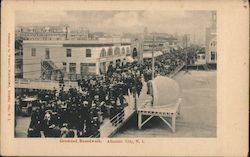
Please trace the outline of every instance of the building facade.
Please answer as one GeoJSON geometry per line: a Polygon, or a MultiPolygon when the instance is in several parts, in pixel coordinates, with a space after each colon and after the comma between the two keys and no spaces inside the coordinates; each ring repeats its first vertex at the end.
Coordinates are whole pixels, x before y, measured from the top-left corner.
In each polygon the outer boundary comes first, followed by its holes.
{"type": "Polygon", "coordinates": [[[202,49],[197,51],[196,54],[196,58],[195,65],[205,65],[206,63],[206,55],[205,50],[203,47],[202,49]]]}
{"type": "Polygon", "coordinates": [[[206,50],[206,60],[207,64],[216,64],[217,62],[217,40],[216,25],[217,21],[216,12],[212,12],[212,24],[210,28],[209,26],[206,30],[206,38],[205,42],[206,50]]]}
{"type": "Polygon", "coordinates": [[[27,27],[22,26],[16,27],[15,34],[16,38],[19,38],[23,40],[89,40],[89,36],[90,32],[88,28],[84,27],[81,27],[76,29],[72,29],[67,25],[63,25],[59,26],[33,26],[27,27]]]}
{"type": "Polygon", "coordinates": [[[23,54],[22,41],[20,40],[15,40],[15,78],[22,78],[23,76],[23,54]]]}
{"type": "Polygon", "coordinates": [[[121,41],[103,40],[104,41],[96,40],[97,41],[89,40],[71,40],[49,41],[39,41],[23,40],[23,78],[32,79],[48,79],[55,80],[62,76],[66,79],[74,80],[83,77],[87,75],[96,75],[106,73],[108,67],[111,63],[114,67],[118,64],[125,64],[127,56],[131,54],[131,44],[129,40],[124,41],[120,40],[121,41]]]}

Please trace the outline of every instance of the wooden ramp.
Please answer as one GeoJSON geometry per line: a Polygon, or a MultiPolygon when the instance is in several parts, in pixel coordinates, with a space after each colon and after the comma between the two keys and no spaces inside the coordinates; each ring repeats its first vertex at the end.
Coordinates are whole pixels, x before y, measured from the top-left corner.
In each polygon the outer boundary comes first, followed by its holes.
{"type": "Polygon", "coordinates": [[[130,119],[135,112],[135,110],[129,106],[128,106],[124,109],[124,113],[120,113],[115,116],[115,117],[110,120],[111,119],[105,119],[100,127],[100,136],[101,138],[105,138],[112,137],[118,130],[120,128],[130,119]],[[116,120],[113,120],[114,119],[116,120]]]}

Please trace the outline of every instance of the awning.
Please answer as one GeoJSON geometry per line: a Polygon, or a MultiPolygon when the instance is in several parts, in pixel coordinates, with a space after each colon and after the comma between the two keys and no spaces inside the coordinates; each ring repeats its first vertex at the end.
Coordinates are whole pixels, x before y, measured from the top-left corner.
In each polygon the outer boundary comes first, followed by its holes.
{"type": "Polygon", "coordinates": [[[130,56],[127,56],[126,59],[126,61],[131,63],[135,60],[130,56]]]}
{"type": "MultiPolygon", "coordinates": [[[[143,58],[152,58],[152,51],[147,51],[143,53],[143,58]]],[[[154,57],[157,57],[163,55],[163,52],[159,51],[155,51],[154,53],[154,57]]]]}

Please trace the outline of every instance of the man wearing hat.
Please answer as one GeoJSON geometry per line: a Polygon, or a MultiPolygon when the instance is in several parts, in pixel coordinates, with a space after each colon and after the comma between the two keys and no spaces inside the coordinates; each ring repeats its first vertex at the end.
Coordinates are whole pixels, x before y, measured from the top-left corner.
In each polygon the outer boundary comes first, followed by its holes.
{"type": "Polygon", "coordinates": [[[28,130],[28,137],[41,137],[41,132],[40,134],[41,126],[41,122],[40,115],[38,107],[36,110],[32,112],[31,116],[31,120],[28,130]]]}
{"type": "Polygon", "coordinates": [[[114,118],[117,113],[116,102],[116,101],[113,97],[110,101],[111,105],[110,106],[110,119],[112,124],[112,126],[115,120],[114,118]]]}

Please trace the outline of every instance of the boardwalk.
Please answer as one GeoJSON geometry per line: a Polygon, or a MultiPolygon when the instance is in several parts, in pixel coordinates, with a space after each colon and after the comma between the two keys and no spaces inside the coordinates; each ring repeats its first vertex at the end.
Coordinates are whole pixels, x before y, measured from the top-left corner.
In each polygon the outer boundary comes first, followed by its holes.
{"type": "MultiPolygon", "coordinates": [[[[129,120],[136,111],[135,106],[135,100],[134,98],[130,93],[129,96],[125,97],[128,103],[128,105],[124,110],[124,116],[118,115],[117,114],[118,119],[122,117],[124,119],[114,125],[109,119],[104,119],[104,120],[100,127],[100,137],[104,138],[111,137],[129,120]]],[[[55,81],[40,81],[20,80],[16,80],[15,84],[15,88],[28,89],[42,89],[53,90],[54,88],[58,89],[59,87],[59,83],[55,81]]],[[[151,96],[147,95],[147,83],[142,79],[143,86],[139,98],[138,96],[136,100],[137,102],[137,108],[143,108],[146,102],[148,102],[152,100],[151,96]]],[[[65,82],[65,86],[64,89],[67,90],[71,87],[76,88],[78,88],[77,83],[78,82],[65,82]]],[[[184,66],[185,65],[182,65],[176,69],[171,75],[170,77],[172,77],[176,75],[184,66]]],[[[29,123],[25,123],[23,124],[27,124],[29,123]]]]}
{"type": "MultiPolygon", "coordinates": [[[[104,119],[104,120],[100,127],[100,136],[101,138],[112,137],[127,121],[131,118],[134,113],[135,115],[134,101],[135,101],[132,95],[128,96],[125,97],[125,98],[128,103],[128,105],[124,110],[124,118],[122,122],[117,124],[116,126],[112,125],[111,121],[108,119],[104,119]]],[[[56,89],[57,87],[55,82],[34,82],[36,81],[32,82],[22,83],[20,82],[16,84],[16,88],[20,88],[39,89],[48,89],[52,90],[55,86],[56,89]]],[[[26,137],[27,135],[27,133],[26,132],[30,121],[30,117],[19,117],[17,120],[18,122],[16,130],[17,134],[17,137],[26,137]]],[[[138,107],[146,101],[149,101],[151,97],[146,94],[147,90],[147,86],[145,81],[143,81],[143,86],[140,97],[136,99],[138,100],[137,101],[138,107]]],[[[75,84],[71,83],[71,86],[74,87],[74,85],[75,84]]],[[[69,87],[69,83],[68,85],[67,89],[69,87]]]]}
{"type": "MultiPolygon", "coordinates": [[[[128,98],[127,96],[126,98],[129,104],[124,110],[125,110],[124,119],[122,122],[117,124],[116,126],[112,125],[112,124],[109,119],[105,119],[103,123],[100,127],[100,136],[104,138],[107,137],[111,137],[127,122],[132,116],[136,111],[134,107],[135,101],[131,94],[128,98]]],[[[146,94],[147,90],[147,86],[145,81],[143,79],[143,87],[140,95],[138,99],[137,97],[137,104],[139,109],[141,106],[141,105],[145,104],[145,101],[149,101],[151,100],[150,96],[149,96],[146,94]]]]}
{"type": "Polygon", "coordinates": [[[216,100],[216,71],[190,71],[187,73],[184,71],[182,71],[173,78],[179,83],[182,88],[181,99],[182,97],[181,113],[179,118],[177,118],[176,125],[176,132],[172,133],[170,128],[161,120],[158,118],[153,118],[140,130],[138,129],[137,124],[137,118],[135,117],[131,118],[128,124],[118,131],[114,137],[121,138],[125,138],[138,137],[142,138],[149,137],[208,137],[216,137],[217,118],[217,114],[216,109],[217,109],[216,100]]]}

